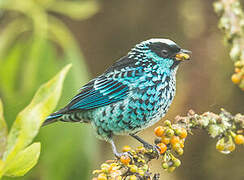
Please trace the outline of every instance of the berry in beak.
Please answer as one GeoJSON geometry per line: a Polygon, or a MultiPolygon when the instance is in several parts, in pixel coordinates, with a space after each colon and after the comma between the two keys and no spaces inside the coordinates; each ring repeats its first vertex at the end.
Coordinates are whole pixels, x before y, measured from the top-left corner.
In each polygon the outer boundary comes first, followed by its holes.
{"type": "Polygon", "coordinates": [[[188,50],[182,49],[175,55],[175,59],[178,61],[190,60],[190,55],[192,52],[188,50]]]}

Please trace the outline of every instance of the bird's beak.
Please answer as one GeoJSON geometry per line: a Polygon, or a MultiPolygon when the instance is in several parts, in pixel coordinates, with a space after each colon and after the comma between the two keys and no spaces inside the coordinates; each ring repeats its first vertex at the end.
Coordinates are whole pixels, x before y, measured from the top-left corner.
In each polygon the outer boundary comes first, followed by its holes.
{"type": "Polygon", "coordinates": [[[175,59],[178,61],[190,60],[190,54],[192,54],[192,52],[188,50],[182,49],[175,55],[175,59]]]}

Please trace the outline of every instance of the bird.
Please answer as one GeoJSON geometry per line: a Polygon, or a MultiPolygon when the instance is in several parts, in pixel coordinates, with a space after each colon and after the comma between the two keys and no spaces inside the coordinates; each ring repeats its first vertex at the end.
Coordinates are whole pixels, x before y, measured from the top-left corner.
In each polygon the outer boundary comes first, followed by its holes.
{"type": "Polygon", "coordinates": [[[182,48],[173,41],[169,39],[159,38],[153,38],[141,42],[136,45],[123,57],[110,66],[105,72],[91,80],[81,88],[78,94],[74,96],[68,104],[63,108],[48,116],[43,124],[44,126],[51,123],[59,121],[68,122],[73,122],[90,123],[94,129],[97,137],[110,143],[112,147],[113,152],[116,157],[121,157],[122,153],[118,152],[112,137],[119,135],[128,135],[134,138],[143,144],[147,148],[155,149],[155,147],[145,141],[136,134],[153,125],[165,116],[174,98],[176,91],[176,74],[180,63],[190,59],[191,51],[182,48]]]}

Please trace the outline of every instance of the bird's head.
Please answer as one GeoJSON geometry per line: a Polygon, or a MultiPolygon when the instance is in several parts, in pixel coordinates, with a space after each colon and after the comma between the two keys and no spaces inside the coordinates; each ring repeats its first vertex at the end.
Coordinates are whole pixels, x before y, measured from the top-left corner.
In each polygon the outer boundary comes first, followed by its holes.
{"type": "Polygon", "coordinates": [[[153,61],[158,64],[161,64],[168,67],[168,68],[173,69],[179,65],[182,61],[190,60],[190,57],[191,51],[186,50],[179,47],[176,43],[171,40],[167,39],[162,39],[158,38],[156,39],[150,39],[146,41],[144,41],[138,44],[133,48],[129,54],[129,55],[133,56],[139,61],[149,61],[147,60],[153,61]]]}

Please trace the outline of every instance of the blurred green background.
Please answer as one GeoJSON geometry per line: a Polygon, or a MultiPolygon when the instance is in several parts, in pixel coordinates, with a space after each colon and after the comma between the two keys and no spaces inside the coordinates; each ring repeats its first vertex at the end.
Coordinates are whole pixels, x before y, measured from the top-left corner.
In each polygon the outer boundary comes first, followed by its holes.
{"type": "MultiPolygon", "coordinates": [[[[147,39],[156,37],[172,39],[182,47],[193,51],[192,61],[181,65],[177,75],[177,94],[168,114],[164,119],[173,119],[177,114],[184,115],[190,108],[199,113],[210,111],[217,112],[222,107],[233,113],[244,112],[244,94],[237,86],[233,85],[230,79],[233,69],[233,63],[229,60],[228,50],[224,45],[222,33],[217,29],[218,19],[214,13],[211,0],[195,0],[181,1],[159,0],[127,0],[115,1],[101,0],[97,1],[87,0],[0,0],[0,96],[4,103],[7,122],[9,126],[13,123],[16,114],[26,106],[39,86],[49,79],[67,63],[72,63],[73,66],[65,82],[64,90],[59,108],[68,102],[77,92],[79,88],[92,78],[100,74],[117,59],[126,54],[131,47],[137,43],[147,39]]],[[[42,150],[39,162],[25,177],[15,179],[24,180],[82,180],[91,179],[92,170],[98,168],[102,162],[113,157],[110,144],[96,139],[90,126],[83,124],[57,123],[41,129],[38,139],[42,144],[42,150]]],[[[214,140],[209,139],[207,135],[200,131],[195,131],[194,135],[187,139],[181,167],[171,174],[164,172],[160,166],[160,161],[151,161],[152,169],[156,172],[161,172],[161,179],[176,180],[217,180],[224,179],[243,180],[244,150],[238,147],[236,151],[229,155],[223,155],[216,151],[214,140]]],[[[121,147],[125,145],[138,146],[137,142],[128,137],[117,137],[116,142],[121,147]]],[[[153,141],[153,129],[163,121],[140,133],[147,141],[153,141]]],[[[2,178],[6,180],[13,178],[2,178]]]]}

